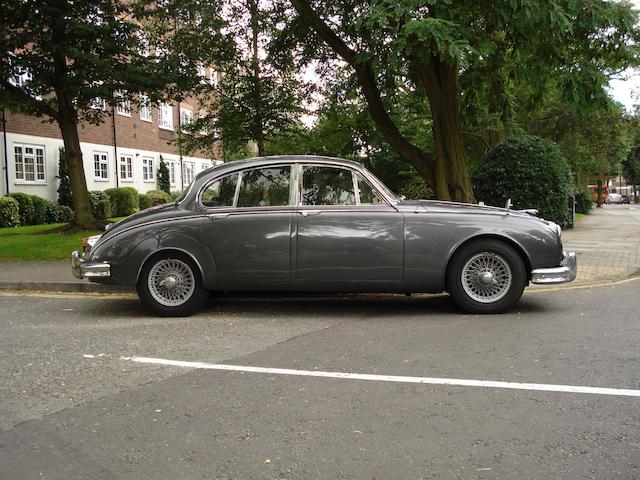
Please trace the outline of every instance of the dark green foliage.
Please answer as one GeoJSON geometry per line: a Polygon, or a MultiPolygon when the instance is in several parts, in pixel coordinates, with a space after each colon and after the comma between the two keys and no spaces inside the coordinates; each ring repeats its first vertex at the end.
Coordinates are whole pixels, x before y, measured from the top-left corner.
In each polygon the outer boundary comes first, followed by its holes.
{"type": "Polygon", "coordinates": [[[137,212],[139,203],[137,191],[130,187],[125,187],[123,188],[114,188],[105,190],[105,192],[109,197],[111,204],[112,215],[117,217],[130,215],[137,212]]]}
{"type": "Polygon", "coordinates": [[[32,219],[33,225],[38,225],[45,224],[46,220],[47,204],[49,201],[43,198],[33,195],[31,197],[34,209],[34,213],[32,219]]]}
{"type": "MultiPolygon", "coordinates": [[[[147,205],[145,208],[151,207],[168,203],[170,203],[172,200],[171,196],[165,192],[160,190],[152,190],[147,192],[145,196],[146,200],[145,201],[147,205]]],[[[140,207],[142,210],[142,199],[140,202],[140,207]]]]}
{"type": "Polygon", "coordinates": [[[158,189],[170,195],[170,177],[168,168],[161,154],[160,156],[160,162],[158,167],[157,176],[157,185],[158,189]]]}
{"type": "Polygon", "coordinates": [[[112,215],[111,202],[109,196],[105,192],[101,191],[90,191],[90,204],[92,213],[95,218],[101,220],[110,218],[112,215]]]}
{"type": "Polygon", "coordinates": [[[174,201],[182,194],[182,191],[175,191],[170,193],[171,200],[174,201]]]}
{"type": "Polygon", "coordinates": [[[593,207],[593,202],[592,195],[588,191],[584,190],[577,190],[575,194],[575,209],[576,213],[587,214],[593,207]]]}
{"type": "Polygon", "coordinates": [[[58,222],[63,223],[68,223],[72,222],[74,218],[74,214],[73,210],[69,207],[64,205],[59,205],[58,208],[58,222]]]}
{"type": "Polygon", "coordinates": [[[150,201],[148,198],[146,194],[139,194],[139,209],[142,210],[146,209],[151,207],[150,201]]]}
{"type": "Polygon", "coordinates": [[[403,196],[409,200],[432,199],[434,196],[433,190],[429,187],[423,179],[416,174],[415,176],[411,178],[398,189],[398,194],[403,196]]]}
{"type": "Polygon", "coordinates": [[[47,201],[46,205],[45,218],[45,223],[49,224],[58,223],[60,220],[60,214],[59,205],[51,201],[47,201]]]}
{"type": "Polygon", "coordinates": [[[9,196],[13,198],[17,201],[19,206],[20,222],[21,226],[29,225],[33,225],[34,209],[33,201],[31,196],[27,194],[19,192],[14,193],[10,193],[9,196]]]}
{"type": "Polygon", "coordinates": [[[58,175],[59,185],[57,190],[58,194],[58,204],[72,207],[72,192],[69,175],[67,163],[65,159],[65,152],[64,148],[59,148],[59,170],[58,175]]]}
{"type": "Polygon", "coordinates": [[[20,226],[20,218],[19,205],[17,200],[9,196],[2,196],[0,199],[0,227],[15,227],[20,226]]]}
{"type": "Polygon", "coordinates": [[[567,162],[555,144],[540,137],[524,136],[505,140],[485,156],[475,168],[472,176],[474,187],[478,200],[490,205],[504,206],[510,197],[514,209],[534,208],[539,210],[539,216],[564,226],[571,222],[571,213],[568,200],[573,190],[570,170],[567,162]]]}

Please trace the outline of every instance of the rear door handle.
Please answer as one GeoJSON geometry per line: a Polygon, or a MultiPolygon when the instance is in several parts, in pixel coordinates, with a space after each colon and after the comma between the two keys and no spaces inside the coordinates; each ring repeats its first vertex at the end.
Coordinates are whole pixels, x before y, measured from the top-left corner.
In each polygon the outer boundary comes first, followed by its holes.
{"type": "Polygon", "coordinates": [[[320,213],[323,211],[319,210],[299,210],[298,213],[305,217],[308,216],[321,214],[320,213]]]}

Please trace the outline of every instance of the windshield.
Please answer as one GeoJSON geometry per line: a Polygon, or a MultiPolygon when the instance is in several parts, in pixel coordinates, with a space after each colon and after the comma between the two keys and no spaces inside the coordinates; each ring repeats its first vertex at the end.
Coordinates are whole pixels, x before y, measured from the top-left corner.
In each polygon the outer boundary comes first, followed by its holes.
{"type": "Polygon", "coordinates": [[[176,205],[182,202],[187,195],[191,189],[191,188],[193,185],[194,181],[192,181],[180,194],[175,201],[175,203],[176,205]]]}
{"type": "Polygon", "coordinates": [[[376,183],[376,187],[383,191],[386,195],[396,202],[400,200],[399,196],[397,195],[393,192],[374,174],[369,170],[363,167],[366,172],[377,181],[376,183]]]}

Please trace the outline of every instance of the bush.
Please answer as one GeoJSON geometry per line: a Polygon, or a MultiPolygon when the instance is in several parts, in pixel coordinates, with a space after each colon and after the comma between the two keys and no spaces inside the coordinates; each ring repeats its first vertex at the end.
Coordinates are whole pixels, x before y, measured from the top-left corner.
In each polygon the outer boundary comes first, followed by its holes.
{"type": "Polygon", "coordinates": [[[59,169],[57,178],[59,179],[59,185],[57,190],[58,194],[58,205],[65,205],[71,208],[73,204],[72,196],[72,192],[68,169],[68,165],[66,161],[65,150],[64,148],[59,148],[59,169]]]}
{"type": "Polygon", "coordinates": [[[46,204],[45,223],[50,224],[56,223],[60,222],[60,215],[59,206],[53,202],[48,201],[46,204]]]}
{"type": "Polygon", "coordinates": [[[174,191],[170,193],[171,200],[174,201],[182,194],[182,191],[174,191]]]}
{"type": "Polygon", "coordinates": [[[139,194],[139,209],[142,210],[152,207],[149,199],[146,194],[139,194]]]}
{"type": "Polygon", "coordinates": [[[165,191],[168,195],[170,192],[170,176],[168,168],[164,160],[162,155],[160,155],[160,160],[157,173],[157,184],[158,190],[165,191]]]}
{"type": "Polygon", "coordinates": [[[27,194],[19,192],[8,194],[8,196],[16,200],[19,206],[20,224],[24,226],[33,224],[34,211],[34,205],[31,196],[27,194]]]}
{"type": "Polygon", "coordinates": [[[111,201],[110,200],[109,195],[102,191],[89,191],[90,202],[90,206],[93,216],[97,219],[109,219],[112,215],[111,201]]]}
{"type": "Polygon", "coordinates": [[[542,138],[531,136],[524,136],[506,140],[493,149],[479,162],[472,175],[473,187],[477,199],[491,205],[504,206],[510,197],[514,209],[534,208],[539,210],[540,216],[564,226],[571,224],[571,212],[568,199],[572,193],[571,175],[568,163],[554,143],[542,138]]]}
{"type": "Polygon", "coordinates": [[[31,197],[34,209],[34,213],[32,219],[33,225],[40,225],[46,223],[46,205],[49,200],[33,195],[31,197]]]}
{"type": "Polygon", "coordinates": [[[9,196],[2,196],[0,199],[0,227],[15,227],[20,226],[20,219],[19,204],[17,200],[9,196]]]}
{"type": "Polygon", "coordinates": [[[409,200],[415,200],[432,199],[434,198],[434,194],[432,190],[421,177],[415,177],[410,179],[410,181],[402,185],[398,190],[398,194],[403,196],[409,200]]]}
{"type": "Polygon", "coordinates": [[[126,190],[128,190],[133,195],[135,202],[136,208],[139,208],[139,194],[137,190],[135,188],[131,187],[121,187],[124,188],[126,190]]]}
{"type": "Polygon", "coordinates": [[[124,188],[113,188],[105,190],[105,192],[108,196],[111,203],[112,216],[127,216],[137,212],[139,205],[139,200],[137,191],[129,186],[124,188]]]}
{"type": "Polygon", "coordinates": [[[163,191],[159,190],[151,190],[146,193],[146,197],[150,207],[164,204],[171,203],[172,199],[170,195],[163,191]]]}
{"type": "Polygon", "coordinates": [[[58,208],[58,222],[63,223],[69,223],[73,220],[75,215],[73,210],[69,207],[65,205],[60,205],[56,208],[58,208]]]}
{"type": "Polygon", "coordinates": [[[575,194],[575,205],[576,213],[587,214],[593,207],[593,200],[591,195],[589,191],[583,190],[577,190],[575,194]]]}

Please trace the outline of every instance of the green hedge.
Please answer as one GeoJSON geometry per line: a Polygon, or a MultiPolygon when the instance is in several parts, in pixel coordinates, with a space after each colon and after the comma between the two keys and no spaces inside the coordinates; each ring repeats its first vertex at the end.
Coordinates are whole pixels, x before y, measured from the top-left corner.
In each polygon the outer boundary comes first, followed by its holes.
{"type": "Polygon", "coordinates": [[[539,216],[565,226],[571,224],[571,212],[569,199],[573,191],[570,168],[565,158],[555,144],[541,137],[523,136],[505,140],[487,154],[475,168],[472,175],[473,186],[476,198],[490,205],[504,206],[507,200],[511,198],[514,209],[534,208],[539,210],[539,216]]]}
{"type": "Polygon", "coordinates": [[[34,215],[35,211],[33,201],[31,196],[25,193],[19,192],[11,193],[7,196],[14,198],[18,202],[19,208],[20,221],[20,225],[24,226],[29,225],[33,225],[34,215]]]}
{"type": "Polygon", "coordinates": [[[111,204],[112,215],[117,217],[130,215],[136,212],[139,207],[139,196],[136,190],[130,187],[123,188],[113,188],[105,190],[105,192],[108,196],[111,204]]]}
{"type": "Polygon", "coordinates": [[[0,227],[15,227],[20,226],[20,218],[19,205],[17,200],[9,196],[2,196],[0,199],[0,227]]]}
{"type": "Polygon", "coordinates": [[[103,191],[89,191],[90,201],[90,205],[93,216],[97,219],[107,219],[111,217],[112,213],[111,202],[108,194],[103,191]]]}
{"type": "Polygon", "coordinates": [[[161,190],[151,190],[146,193],[146,197],[149,207],[170,203],[172,202],[171,196],[165,192],[161,190]]]}
{"type": "Polygon", "coordinates": [[[59,205],[58,208],[58,222],[63,223],[69,223],[74,219],[75,215],[74,211],[69,207],[64,205],[59,205]]]}

